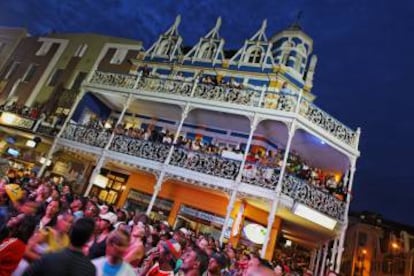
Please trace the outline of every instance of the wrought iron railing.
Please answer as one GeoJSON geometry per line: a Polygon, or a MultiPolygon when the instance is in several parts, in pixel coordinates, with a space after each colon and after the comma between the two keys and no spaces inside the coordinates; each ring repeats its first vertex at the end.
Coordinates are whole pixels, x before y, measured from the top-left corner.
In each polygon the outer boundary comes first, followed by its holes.
{"type": "Polygon", "coordinates": [[[334,136],[345,143],[353,147],[358,146],[356,145],[357,139],[356,140],[357,135],[356,132],[351,129],[312,103],[305,99],[302,99],[299,112],[300,114],[313,124],[318,126],[334,136]]]}
{"type": "Polygon", "coordinates": [[[183,81],[184,80],[164,79],[152,77],[142,77],[139,83],[138,89],[143,89],[141,90],[148,91],[162,93],[178,95],[185,96],[190,96],[192,88],[194,84],[193,82],[183,81]]]}
{"type": "Polygon", "coordinates": [[[115,135],[110,147],[110,150],[146,159],[160,162],[164,162],[168,155],[169,150],[172,145],[166,144],[158,143],[146,140],[139,139],[117,134],[115,135]]]}
{"type": "Polygon", "coordinates": [[[91,78],[90,83],[94,84],[112,86],[110,87],[126,88],[130,89],[134,88],[135,83],[137,79],[136,75],[123,74],[113,73],[109,72],[95,71],[91,78]]]}
{"type": "Polygon", "coordinates": [[[250,106],[258,106],[260,98],[261,93],[260,91],[248,88],[234,88],[218,85],[213,85],[209,84],[199,83],[195,90],[194,97],[210,100],[225,102],[243,105],[250,106]]]}
{"type": "Polygon", "coordinates": [[[303,180],[291,175],[286,175],[283,180],[282,189],[282,193],[290,197],[297,202],[302,203],[320,212],[332,217],[338,220],[343,221],[345,212],[346,202],[341,200],[337,199],[334,195],[324,191],[310,184],[303,180]]]}
{"type": "Polygon", "coordinates": [[[288,112],[294,112],[297,105],[298,97],[298,95],[296,94],[284,92],[268,91],[266,91],[265,94],[262,104],[261,104],[263,108],[276,110],[288,112]]]}
{"type": "Polygon", "coordinates": [[[111,134],[109,130],[101,128],[95,128],[88,126],[76,124],[68,124],[62,134],[62,138],[78,142],[97,147],[104,148],[109,141],[111,134]]]}
{"type": "Polygon", "coordinates": [[[224,158],[220,156],[211,154],[205,154],[200,152],[188,150],[180,147],[179,148],[175,148],[172,156],[170,161],[170,165],[171,165],[211,175],[227,179],[235,179],[240,169],[241,161],[224,158]]]}
{"type": "Polygon", "coordinates": [[[258,186],[264,188],[272,189],[274,190],[277,185],[278,180],[279,176],[279,168],[263,166],[251,163],[246,163],[242,175],[242,182],[249,184],[258,186]]]}

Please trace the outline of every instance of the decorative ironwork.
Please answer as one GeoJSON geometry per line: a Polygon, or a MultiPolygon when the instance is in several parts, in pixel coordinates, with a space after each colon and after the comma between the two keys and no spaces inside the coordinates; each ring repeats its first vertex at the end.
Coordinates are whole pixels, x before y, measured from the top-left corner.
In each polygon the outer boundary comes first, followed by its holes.
{"type": "Polygon", "coordinates": [[[250,163],[246,163],[243,171],[242,178],[242,182],[253,185],[274,190],[277,185],[279,176],[279,170],[278,168],[262,166],[250,163]]]}
{"type": "Polygon", "coordinates": [[[204,154],[200,152],[187,150],[183,148],[175,148],[172,157],[170,161],[170,165],[176,166],[207,174],[228,179],[235,179],[239,171],[241,163],[240,161],[228,159],[216,155],[208,154],[204,154]]]}
{"type": "Polygon", "coordinates": [[[243,105],[252,106],[257,106],[260,99],[260,92],[252,89],[244,89],[232,88],[218,85],[214,85],[199,83],[195,90],[194,97],[205,99],[225,102],[243,105]]]}
{"type": "Polygon", "coordinates": [[[298,96],[290,93],[280,92],[270,91],[266,91],[262,106],[263,108],[278,110],[288,112],[294,112],[295,108],[297,104],[297,100],[298,96]]]}
{"type": "Polygon", "coordinates": [[[69,124],[65,129],[62,135],[62,138],[78,142],[97,147],[104,148],[108,142],[111,135],[111,132],[105,129],[100,129],[92,128],[87,126],[74,124],[69,124]]]}
{"type": "Polygon", "coordinates": [[[144,77],[140,79],[139,88],[145,91],[150,91],[154,92],[171,94],[185,96],[190,96],[191,94],[192,87],[194,83],[181,80],[165,79],[150,77],[144,77]]]}
{"type": "Polygon", "coordinates": [[[169,150],[171,146],[167,144],[157,143],[145,140],[138,139],[122,135],[115,135],[111,145],[110,150],[131,155],[138,157],[155,161],[164,162],[168,155],[169,150]]]}
{"type": "Polygon", "coordinates": [[[106,72],[99,71],[95,71],[90,81],[90,83],[109,86],[113,86],[121,88],[126,88],[130,89],[134,88],[134,87],[137,77],[136,75],[121,74],[106,72]]]}
{"type": "Polygon", "coordinates": [[[304,204],[312,208],[336,219],[342,221],[344,220],[344,216],[346,204],[347,203],[338,199],[333,195],[323,191],[316,187],[309,184],[305,181],[291,175],[286,175],[283,180],[282,189],[282,193],[290,197],[296,201],[304,204]]]}
{"type": "Polygon", "coordinates": [[[349,145],[354,147],[356,142],[356,132],[352,130],[322,110],[312,103],[308,102],[306,99],[302,99],[300,109],[300,114],[310,121],[312,123],[317,125],[328,132],[335,136],[335,137],[349,145]]]}

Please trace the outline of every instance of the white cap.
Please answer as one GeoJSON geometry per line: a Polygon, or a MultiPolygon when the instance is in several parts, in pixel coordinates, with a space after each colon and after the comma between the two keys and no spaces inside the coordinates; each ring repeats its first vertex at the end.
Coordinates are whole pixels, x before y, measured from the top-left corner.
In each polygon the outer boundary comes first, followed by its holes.
{"type": "Polygon", "coordinates": [[[108,221],[113,225],[114,224],[117,222],[117,218],[116,214],[115,214],[112,212],[107,212],[109,213],[101,214],[99,216],[100,218],[108,221]]]}

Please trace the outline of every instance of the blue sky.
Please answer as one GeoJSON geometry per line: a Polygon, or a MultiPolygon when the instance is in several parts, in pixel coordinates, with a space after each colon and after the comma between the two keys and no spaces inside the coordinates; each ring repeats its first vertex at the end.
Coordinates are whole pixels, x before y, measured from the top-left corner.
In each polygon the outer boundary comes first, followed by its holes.
{"type": "Polygon", "coordinates": [[[130,1],[124,0],[79,1],[29,0],[0,0],[0,25],[25,27],[34,35],[43,34],[53,30],[59,32],[93,32],[142,40],[147,49],[157,38],[159,34],[167,29],[178,13],[183,16],[179,30],[186,45],[194,45],[215,23],[217,17],[221,16],[223,21],[220,33],[226,40],[225,49],[236,49],[259,28],[263,19],[268,18],[267,37],[291,24],[299,11],[303,12],[301,24],[305,32],[314,39],[314,52],[318,57],[313,93],[317,95],[316,104],[352,128],[361,127],[362,133],[360,145],[361,157],[358,162],[351,210],[368,210],[378,212],[391,219],[414,225],[414,219],[408,211],[414,209],[414,170],[411,163],[414,155],[414,129],[412,119],[414,115],[414,93],[411,82],[414,71],[414,1],[366,0],[277,0],[262,1],[256,0],[185,0],[181,1],[153,0],[130,1]]]}

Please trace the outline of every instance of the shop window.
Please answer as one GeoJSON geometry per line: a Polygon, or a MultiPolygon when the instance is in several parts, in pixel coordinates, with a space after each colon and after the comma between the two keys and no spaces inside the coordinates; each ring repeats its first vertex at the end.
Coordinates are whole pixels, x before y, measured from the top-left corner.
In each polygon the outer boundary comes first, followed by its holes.
{"type": "Polygon", "coordinates": [[[91,191],[91,195],[97,196],[100,200],[109,204],[117,204],[118,201],[122,193],[125,189],[126,184],[129,176],[119,173],[115,172],[111,172],[104,169],[101,169],[102,173],[108,180],[107,184],[105,188],[101,188],[95,185],[93,186],[91,191]]]}

